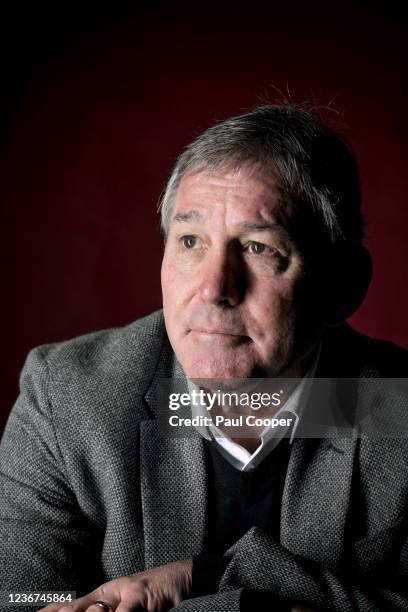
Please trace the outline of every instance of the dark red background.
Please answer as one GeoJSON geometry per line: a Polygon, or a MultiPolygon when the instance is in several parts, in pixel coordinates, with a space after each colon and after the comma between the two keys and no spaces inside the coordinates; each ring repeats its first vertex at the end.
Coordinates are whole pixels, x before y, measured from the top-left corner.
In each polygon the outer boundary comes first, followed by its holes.
{"type": "Polygon", "coordinates": [[[255,3],[244,11],[234,4],[220,12],[220,6],[204,4],[198,9],[135,9],[133,14],[95,12],[87,15],[67,11],[7,15],[2,18],[1,196],[3,285],[2,382],[0,429],[17,393],[18,374],[28,350],[36,344],[64,339],[99,328],[124,324],[161,306],[159,274],[162,249],[155,206],[176,155],[195,135],[214,122],[277,96],[276,87],[295,101],[315,99],[339,112],[327,111],[325,115],[343,125],[355,149],[361,168],[364,209],[367,219],[367,243],[374,257],[375,271],[369,295],[352,322],[360,331],[408,346],[408,292],[406,286],[407,102],[404,18],[383,9],[327,5],[262,9],[255,3]]]}

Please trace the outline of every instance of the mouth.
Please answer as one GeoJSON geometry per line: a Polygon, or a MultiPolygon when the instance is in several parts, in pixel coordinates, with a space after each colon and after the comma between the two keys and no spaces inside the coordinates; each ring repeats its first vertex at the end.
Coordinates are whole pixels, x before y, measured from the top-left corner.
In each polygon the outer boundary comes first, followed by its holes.
{"type": "Polygon", "coordinates": [[[225,329],[203,328],[196,328],[189,331],[196,337],[203,340],[211,341],[213,340],[235,342],[246,342],[251,339],[247,336],[234,330],[225,329]]]}
{"type": "Polygon", "coordinates": [[[210,334],[226,335],[237,336],[242,336],[243,334],[236,330],[228,328],[223,328],[203,327],[196,327],[190,330],[197,333],[210,334]]]}

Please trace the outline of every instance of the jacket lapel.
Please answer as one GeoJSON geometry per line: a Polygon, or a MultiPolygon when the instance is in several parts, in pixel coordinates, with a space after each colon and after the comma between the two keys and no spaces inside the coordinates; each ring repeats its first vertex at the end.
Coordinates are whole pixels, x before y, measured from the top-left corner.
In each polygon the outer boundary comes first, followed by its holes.
{"type": "Polygon", "coordinates": [[[145,558],[146,568],[152,568],[172,561],[190,558],[202,551],[204,538],[207,496],[203,445],[200,439],[184,439],[160,437],[157,421],[147,421],[141,424],[141,484],[142,504],[145,544],[145,558]]]}
{"type": "Polygon", "coordinates": [[[145,399],[155,418],[141,423],[140,440],[140,475],[145,547],[145,568],[152,568],[175,560],[188,559],[202,551],[206,526],[207,485],[206,479],[204,447],[202,439],[194,429],[189,438],[171,437],[162,433],[159,423],[159,411],[168,408],[160,405],[160,381],[165,378],[178,379],[187,388],[185,376],[169,346],[165,346],[154,378],[145,399]]]}
{"type": "Polygon", "coordinates": [[[296,439],[293,445],[282,503],[281,524],[281,543],[293,553],[306,557],[333,569],[338,569],[343,555],[346,521],[351,489],[353,465],[356,446],[356,435],[349,438],[315,439],[296,439]]]}
{"type": "Polygon", "coordinates": [[[356,394],[348,393],[349,385],[342,383],[337,406],[333,403],[332,386],[340,378],[353,377],[357,379],[366,374],[358,360],[359,354],[353,349],[355,333],[347,325],[338,330],[333,330],[324,338],[321,355],[316,373],[319,393],[312,393],[305,411],[309,416],[310,429],[300,423],[299,429],[304,435],[294,440],[287,475],[282,503],[281,522],[281,543],[296,554],[306,557],[333,569],[338,569],[344,556],[346,522],[349,508],[352,482],[358,436],[358,428],[351,426],[342,431],[342,426],[346,425],[356,407],[356,394]],[[321,435],[316,436],[316,423],[322,427],[321,435]]]}

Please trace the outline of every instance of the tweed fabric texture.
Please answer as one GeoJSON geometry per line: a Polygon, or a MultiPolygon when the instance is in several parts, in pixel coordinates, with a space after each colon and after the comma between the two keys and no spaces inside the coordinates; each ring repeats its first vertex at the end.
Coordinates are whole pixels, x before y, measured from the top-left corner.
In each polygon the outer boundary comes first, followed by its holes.
{"type": "Polygon", "coordinates": [[[177,610],[177,612],[239,612],[242,589],[237,589],[226,593],[221,592],[210,596],[202,597],[186,600],[173,609],[172,612],[177,610]]]}
{"type": "MultiPolygon", "coordinates": [[[[159,379],[184,376],[167,339],[161,311],[123,328],[102,331],[65,342],[39,347],[30,353],[21,376],[21,392],[9,419],[0,447],[0,590],[75,590],[81,596],[107,580],[201,553],[208,533],[207,514],[207,480],[202,441],[198,434],[190,439],[162,438],[157,425],[159,379]]],[[[285,602],[297,601],[317,610],[408,610],[408,540],[407,536],[408,468],[406,439],[391,440],[352,436],[327,440],[295,439],[291,453],[282,502],[280,541],[275,541],[260,530],[251,529],[228,551],[233,557],[222,578],[219,593],[183,602],[179,610],[238,610],[242,590],[262,589],[285,602]]],[[[318,376],[345,366],[334,357],[349,355],[346,376],[406,376],[406,353],[386,343],[374,342],[343,328],[324,343],[318,376]]],[[[381,410],[403,412],[406,407],[406,397],[391,402],[386,397],[381,410]]]]}

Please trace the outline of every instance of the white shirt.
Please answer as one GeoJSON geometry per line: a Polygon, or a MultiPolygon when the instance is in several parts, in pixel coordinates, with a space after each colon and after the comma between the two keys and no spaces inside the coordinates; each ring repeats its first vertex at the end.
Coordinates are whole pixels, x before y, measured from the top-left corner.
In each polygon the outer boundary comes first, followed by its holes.
{"type": "MultiPolygon", "coordinates": [[[[252,454],[239,444],[235,442],[221,430],[213,424],[206,426],[195,426],[198,432],[207,439],[213,441],[217,444],[222,455],[236,468],[241,471],[250,471],[260,464],[263,459],[273,450],[286,433],[286,429],[282,428],[265,427],[260,436],[260,445],[252,454]]],[[[308,398],[312,379],[315,373],[320,352],[320,345],[313,363],[307,374],[298,384],[287,400],[273,416],[277,419],[282,412],[289,412],[295,417],[289,442],[291,445],[300,420],[300,416],[308,398]]],[[[192,402],[192,416],[208,416],[205,406],[192,402]]],[[[188,380],[188,386],[190,391],[199,389],[192,381],[188,380]]]]}

